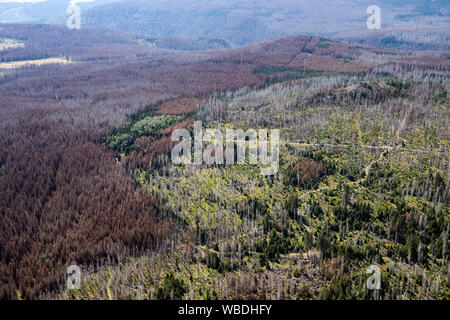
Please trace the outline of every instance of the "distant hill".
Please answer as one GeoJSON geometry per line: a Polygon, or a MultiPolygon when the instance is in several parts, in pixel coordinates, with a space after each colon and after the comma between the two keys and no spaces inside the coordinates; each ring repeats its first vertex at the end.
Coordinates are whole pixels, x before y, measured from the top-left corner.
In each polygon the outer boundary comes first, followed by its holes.
{"type": "MultiPolygon", "coordinates": [[[[298,34],[316,35],[330,37],[345,34],[341,39],[353,41],[353,32],[357,35],[357,42],[388,47],[414,49],[429,49],[446,47],[439,44],[442,39],[436,39],[432,45],[420,39],[404,40],[409,37],[407,29],[436,27],[449,28],[450,3],[446,0],[319,0],[312,1],[282,0],[273,1],[267,0],[242,1],[238,0],[154,0],[150,1],[136,0],[117,1],[111,0],[97,0],[79,4],[82,12],[82,26],[102,27],[137,34],[142,38],[157,39],[162,48],[189,50],[220,49],[298,34]],[[360,38],[360,34],[371,38],[376,31],[367,29],[366,23],[368,16],[366,12],[368,6],[374,4],[380,6],[382,11],[382,29],[401,30],[404,35],[390,35],[387,40],[374,41],[360,38]]],[[[65,25],[67,18],[66,10],[70,0],[48,0],[43,2],[33,3],[0,3],[0,23],[44,23],[65,25]]]]}
{"type": "Polygon", "coordinates": [[[116,31],[96,28],[86,28],[82,30],[70,30],[62,26],[57,26],[34,24],[0,24],[0,39],[7,39],[20,41],[23,45],[18,47],[0,51],[0,62],[41,59],[53,57],[93,55],[99,59],[105,57],[110,57],[115,54],[124,55],[135,55],[142,51],[143,47],[132,41],[131,37],[116,31]]]}
{"type": "Polygon", "coordinates": [[[406,50],[443,50],[450,51],[450,46],[449,29],[446,27],[424,27],[420,28],[412,27],[406,28],[387,28],[379,30],[367,30],[356,32],[343,33],[335,36],[340,40],[359,43],[377,47],[386,48],[406,50]]]}
{"type": "MultiPolygon", "coordinates": [[[[45,0],[47,1],[33,3],[29,2],[19,3],[20,2],[0,3],[0,23],[44,23],[53,21],[58,17],[65,17],[67,8],[70,4],[70,0],[45,0]]],[[[87,10],[96,6],[103,5],[107,3],[115,1],[116,0],[95,0],[91,2],[81,3],[77,5],[83,10],[87,10]]]]}
{"type": "Polygon", "coordinates": [[[187,37],[165,36],[137,36],[137,42],[142,45],[162,49],[166,49],[187,51],[204,50],[211,50],[230,49],[231,45],[227,41],[220,39],[211,38],[203,37],[187,37]]]}
{"type": "Polygon", "coordinates": [[[437,1],[375,0],[319,0],[313,1],[279,0],[275,1],[263,0],[248,1],[228,0],[158,0],[150,1],[132,0],[118,2],[92,8],[83,14],[83,24],[91,26],[99,26],[124,31],[148,35],[199,37],[206,37],[223,39],[235,45],[241,45],[289,35],[302,34],[332,36],[344,32],[355,32],[367,30],[366,23],[368,17],[366,10],[369,5],[378,4],[382,10],[382,28],[396,28],[432,26],[450,26],[448,19],[449,2],[441,0],[437,1]]]}

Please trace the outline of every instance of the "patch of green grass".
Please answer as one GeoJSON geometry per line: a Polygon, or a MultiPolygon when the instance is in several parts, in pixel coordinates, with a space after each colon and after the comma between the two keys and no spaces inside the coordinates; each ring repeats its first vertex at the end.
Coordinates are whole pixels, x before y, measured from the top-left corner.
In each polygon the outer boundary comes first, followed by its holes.
{"type": "Polygon", "coordinates": [[[320,48],[328,48],[330,47],[332,43],[330,41],[326,40],[321,40],[321,41],[317,46],[320,48]]]}

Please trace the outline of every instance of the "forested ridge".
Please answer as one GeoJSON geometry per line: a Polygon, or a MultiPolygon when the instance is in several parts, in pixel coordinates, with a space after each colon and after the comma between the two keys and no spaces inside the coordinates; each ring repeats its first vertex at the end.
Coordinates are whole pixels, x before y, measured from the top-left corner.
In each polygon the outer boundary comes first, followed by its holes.
{"type": "MultiPolygon", "coordinates": [[[[448,212],[448,130],[447,80],[449,60],[444,56],[412,56],[307,36],[291,37],[226,51],[194,53],[149,48],[113,34],[105,38],[102,30],[81,30],[74,33],[47,26],[34,33],[25,25],[24,30],[2,27],[0,37],[21,40],[25,46],[0,51],[2,61],[17,61],[71,55],[71,65],[42,65],[0,72],[0,299],[32,299],[53,297],[63,289],[66,266],[76,263],[93,274],[84,290],[68,293],[65,298],[104,298],[106,281],[114,274],[111,289],[116,298],[278,298],[337,298],[336,287],[350,288],[361,272],[349,272],[383,256],[419,265],[423,282],[436,280],[422,276],[424,269],[444,277],[447,264],[448,212]],[[175,128],[190,128],[195,118],[214,124],[285,128],[283,139],[294,143],[283,151],[283,170],[277,177],[265,179],[256,175],[254,167],[181,168],[170,165],[171,133],[175,128]],[[411,168],[409,181],[380,159],[391,157],[411,168]],[[432,151],[433,157],[400,154],[401,149],[432,151]],[[382,116],[386,110],[405,121],[397,133],[398,124],[382,116]],[[363,106],[369,108],[372,119],[357,112],[363,106]],[[421,103],[431,108],[433,117],[427,118],[421,103]],[[282,292],[286,279],[289,273],[290,292],[282,292]],[[416,197],[423,199],[417,212],[413,211],[416,197]],[[47,34],[54,42],[38,42],[47,34]],[[129,288],[130,283],[139,286],[139,291],[129,288]],[[305,267],[290,264],[302,260],[305,267]],[[367,249],[357,249],[367,240],[367,249]],[[414,131],[425,124],[425,132],[414,131]],[[337,149],[322,150],[329,144],[337,149]],[[388,248],[380,249],[385,238],[388,248]],[[431,168],[423,171],[420,164],[431,168]],[[342,156],[339,145],[346,150],[342,156]]],[[[360,292],[342,297],[366,297],[360,292]]],[[[441,297],[439,291],[428,296],[441,297]]]]}

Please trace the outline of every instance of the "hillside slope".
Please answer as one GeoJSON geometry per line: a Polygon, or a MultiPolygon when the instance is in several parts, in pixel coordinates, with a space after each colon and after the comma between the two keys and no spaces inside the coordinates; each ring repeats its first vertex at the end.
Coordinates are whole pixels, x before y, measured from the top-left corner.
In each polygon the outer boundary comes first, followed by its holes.
{"type": "MultiPolygon", "coordinates": [[[[166,250],[130,258],[119,265],[87,275],[80,290],[62,292],[49,297],[68,299],[275,299],[392,300],[415,299],[429,300],[449,298],[448,258],[450,253],[450,196],[449,189],[450,107],[448,100],[450,64],[430,58],[394,60],[357,74],[311,73],[300,79],[257,88],[247,88],[214,95],[202,101],[195,99],[174,99],[155,108],[155,114],[134,119],[104,141],[117,153],[117,159],[148,193],[158,195],[164,208],[182,222],[183,232],[174,234],[166,250]],[[261,164],[207,165],[174,166],[170,161],[170,132],[184,126],[192,132],[193,120],[202,121],[203,129],[250,128],[280,129],[281,144],[278,174],[269,177],[260,175],[261,164]],[[381,278],[380,290],[369,290],[366,285],[368,266],[379,267],[381,278]]],[[[269,63],[285,59],[280,53],[310,44],[309,37],[284,39],[251,47],[247,55],[255,59],[264,52],[258,61],[267,63],[271,52],[276,58],[269,63]]],[[[260,71],[269,74],[285,68],[272,66],[260,71]]],[[[392,52],[383,58],[389,60],[392,52]]]]}
{"type": "Polygon", "coordinates": [[[279,0],[280,1],[259,0],[248,3],[244,1],[194,0],[174,0],[138,1],[134,0],[109,4],[91,9],[83,14],[84,24],[94,26],[98,26],[142,34],[172,36],[198,36],[224,39],[236,45],[240,45],[295,34],[305,34],[331,36],[341,32],[356,32],[366,29],[367,9],[369,5],[379,5],[382,9],[382,28],[421,27],[430,25],[439,26],[448,26],[449,5],[447,1],[414,1],[392,0],[339,0],[335,1],[321,0],[313,1],[279,0]]]}
{"type": "MultiPolygon", "coordinates": [[[[186,113],[198,99],[203,99],[216,92],[224,92],[249,86],[258,87],[288,78],[297,79],[324,74],[296,66],[289,67],[289,62],[306,48],[311,56],[316,56],[315,47],[320,40],[304,37],[284,39],[234,50],[200,53],[170,51],[143,46],[111,31],[88,29],[70,31],[65,28],[41,25],[2,25],[0,36],[9,40],[0,54],[3,61],[21,63],[28,60],[70,57],[70,64],[28,64],[16,69],[0,70],[0,226],[0,299],[36,298],[46,292],[58,290],[64,282],[65,268],[71,264],[104,266],[118,263],[122,258],[152,249],[162,250],[174,221],[170,219],[171,213],[160,206],[159,200],[135,184],[123,165],[117,165],[114,152],[108,149],[103,138],[111,135],[130,120],[153,114],[161,102],[167,102],[160,112],[170,111],[176,116],[156,119],[156,129],[180,120],[173,107],[186,113]],[[169,102],[183,97],[189,99],[183,102],[169,102]]],[[[149,146],[149,156],[155,166],[170,144],[159,140],[149,146]]],[[[122,135],[117,146],[126,149],[129,142],[134,143],[133,135],[122,135]]],[[[317,57],[324,53],[336,61],[344,59],[334,57],[318,48],[317,57]]],[[[346,65],[351,66],[357,62],[348,61],[346,65]]]]}
{"type": "MultiPolygon", "coordinates": [[[[79,264],[86,273],[94,273],[93,285],[66,297],[168,298],[178,278],[190,286],[180,297],[224,297],[229,298],[314,297],[335,297],[333,288],[344,287],[347,297],[365,297],[364,292],[349,293],[351,286],[363,281],[363,268],[374,260],[387,269],[389,261],[408,261],[408,272],[393,271],[385,285],[408,280],[410,297],[440,297],[433,285],[439,276],[443,279],[448,255],[445,234],[448,221],[448,159],[437,154],[448,153],[448,132],[438,128],[448,128],[448,59],[445,55],[424,56],[350,45],[319,37],[293,36],[224,51],[184,52],[147,47],[111,31],[83,28],[72,32],[62,27],[23,25],[2,26],[1,37],[10,39],[0,53],[3,60],[18,62],[32,58],[71,56],[70,64],[30,65],[0,72],[0,299],[29,299],[52,296],[61,291],[67,266],[79,264]],[[171,132],[177,128],[189,128],[196,118],[211,124],[281,128],[284,142],[292,142],[294,149],[283,149],[280,176],[264,179],[254,167],[175,168],[170,164],[171,132]],[[340,279],[329,278],[337,270],[343,270],[340,279]],[[309,289],[300,290],[299,283],[305,282],[309,289]],[[109,282],[111,273],[112,269],[118,275],[109,282]],[[283,292],[286,282],[291,291],[283,292]]],[[[387,296],[399,296],[387,286],[387,296]]]]}

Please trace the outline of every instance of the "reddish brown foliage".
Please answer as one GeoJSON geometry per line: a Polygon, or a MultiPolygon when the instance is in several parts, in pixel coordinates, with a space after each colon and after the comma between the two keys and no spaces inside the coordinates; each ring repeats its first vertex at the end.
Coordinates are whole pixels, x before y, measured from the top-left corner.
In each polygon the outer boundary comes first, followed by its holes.
{"type": "Polygon", "coordinates": [[[299,174],[299,178],[301,183],[306,183],[312,180],[315,180],[321,177],[325,172],[322,162],[318,163],[312,160],[301,160],[294,166],[293,171],[298,173],[299,174]]]}
{"type": "Polygon", "coordinates": [[[24,298],[32,298],[44,290],[56,290],[60,284],[68,264],[82,265],[94,262],[102,263],[109,256],[112,263],[120,255],[131,250],[149,248],[156,244],[157,239],[163,239],[169,232],[170,224],[158,222],[156,201],[143,191],[138,189],[125,171],[115,164],[112,152],[88,141],[59,125],[42,124],[22,128],[21,132],[14,132],[13,138],[2,140],[2,156],[8,150],[7,156],[2,158],[3,165],[0,174],[0,273],[0,298],[16,298],[16,287],[24,298]]]}
{"type": "Polygon", "coordinates": [[[179,99],[168,101],[162,104],[157,108],[156,115],[178,115],[187,114],[192,112],[196,110],[198,105],[202,100],[195,98],[182,98],[179,99]]]}
{"type": "Polygon", "coordinates": [[[294,68],[303,68],[320,71],[333,72],[360,72],[367,71],[371,65],[355,62],[350,63],[342,59],[337,59],[329,56],[313,55],[306,53],[301,53],[294,58],[289,64],[288,66],[294,68]]]}

